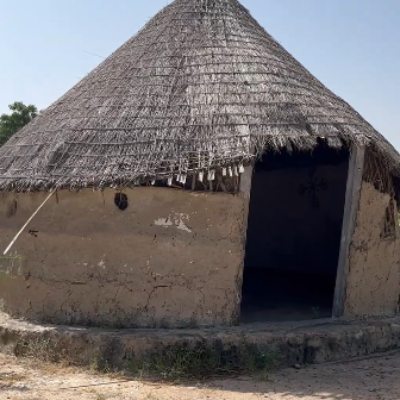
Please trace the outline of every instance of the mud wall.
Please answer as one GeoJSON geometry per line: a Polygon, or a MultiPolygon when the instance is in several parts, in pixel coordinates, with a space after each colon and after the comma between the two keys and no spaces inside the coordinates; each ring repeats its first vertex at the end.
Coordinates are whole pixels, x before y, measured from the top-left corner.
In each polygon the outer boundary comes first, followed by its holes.
{"type": "MultiPolygon", "coordinates": [[[[103,193],[86,190],[79,193],[62,191],[52,197],[21,236],[6,258],[0,257],[0,307],[11,315],[44,322],[122,327],[184,327],[233,323],[238,318],[240,282],[243,262],[244,219],[247,200],[241,195],[195,193],[164,188],[138,188],[127,192],[129,207],[124,211],[119,210],[114,203],[115,192],[109,189],[103,193]]],[[[2,194],[0,198],[0,249],[2,253],[17,232],[45,198],[46,194],[2,194]]]]}
{"type": "Polygon", "coordinates": [[[400,290],[400,279],[399,275],[400,259],[400,244],[399,229],[397,223],[397,208],[395,204],[391,210],[394,214],[394,236],[387,238],[383,237],[386,215],[390,201],[390,196],[377,191],[372,184],[363,182],[361,189],[359,209],[357,215],[356,223],[349,254],[349,273],[347,280],[345,307],[345,316],[361,316],[387,314],[393,314],[397,312],[400,290]]]}

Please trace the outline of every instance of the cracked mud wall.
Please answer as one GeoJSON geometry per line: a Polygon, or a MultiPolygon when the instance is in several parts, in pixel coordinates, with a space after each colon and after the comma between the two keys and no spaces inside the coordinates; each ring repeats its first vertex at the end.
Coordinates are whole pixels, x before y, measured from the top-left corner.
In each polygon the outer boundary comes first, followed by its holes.
{"type": "Polygon", "coordinates": [[[392,314],[397,312],[400,290],[399,268],[400,264],[400,246],[399,229],[397,225],[397,206],[392,211],[396,214],[394,219],[396,223],[395,234],[393,238],[381,238],[385,221],[385,214],[390,202],[391,197],[376,190],[372,184],[363,182],[361,189],[360,200],[355,229],[352,239],[349,256],[349,274],[347,278],[347,284],[345,306],[345,316],[360,316],[392,314]]]}
{"type": "MultiPolygon", "coordinates": [[[[184,327],[234,323],[238,317],[241,278],[243,259],[245,213],[248,200],[241,195],[195,193],[163,188],[139,188],[126,191],[129,201],[128,210],[120,211],[114,204],[114,191],[108,190],[103,193],[86,190],[79,193],[61,191],[52,197],[20,237],[7,257],[0,258],[0,307],[15,317],[25,317],[32,320],[63,324],[78,324],[125,327],[184,327]]],[[[0,248],[2,253],[17,232],[45,198],[46,194],[0,194],[0,248]]]]}

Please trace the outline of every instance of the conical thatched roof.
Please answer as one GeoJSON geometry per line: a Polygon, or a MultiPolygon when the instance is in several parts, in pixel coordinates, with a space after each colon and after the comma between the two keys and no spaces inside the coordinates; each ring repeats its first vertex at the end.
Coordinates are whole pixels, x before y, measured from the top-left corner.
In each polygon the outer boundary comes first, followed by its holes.
{"type": "Polygon", "coordinates": [[[207,170],[232,163],[249,162],[252,157],[270,148],[292,147],[313,148],[319,136],[325,138],[330,146],[338,147],[350,142],[370,142],[395,170],[399,164],[399,155],[389,143],[346,103],[326,88],[272,38],[237,0],[176,0],[156,15],[145,27],[37,118],[8,141],[0,151],[0,188],[4,190],[58,187],[132,185],[159,177],[201,169],[207,170]]]}

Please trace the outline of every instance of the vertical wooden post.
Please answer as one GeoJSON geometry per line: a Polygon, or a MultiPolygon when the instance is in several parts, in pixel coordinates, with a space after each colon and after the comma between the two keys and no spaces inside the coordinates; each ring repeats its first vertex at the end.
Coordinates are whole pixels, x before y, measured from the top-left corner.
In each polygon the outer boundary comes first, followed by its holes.
{"type": "Polygon", "coordinates": [[[251,193],[252,182],[253,174],[254,169],[252,165],[251,166],[245,167],[245,171],[241,174],[240,178],[239,187],[239,191],[242,195],[246,201],[244,210],[243,231],[244,229],[243,236],[243,245],[244,251],[246,246],[247,232],[249,212],[251,193]]]}
{"type": "Polygon", "coordinates": [[[237,274],[237,294],[236,317],[236,321],[233,322],[239,325],[240,316],[242,293],[244,265],[246,246],[246,241],[248,222],[249,210],[250,202],[253,171],[254,170],[253,166],[248,166],[240,176],[239,183],[239,193],[243,198],[244,202],[243,213],[242,236],[243,240],[242,245],[243,259],[237,274]]]}
{"type": "Polygon", "coordinates": [[[244,173],[241,174],[240,178],[240,182],[239,191],[243,194],[245,198],[249,200],[250,199],[251,189],[253,170],[253,166],[249,166],[244,168],[244,173]]]}
{"type": "Polygon", "coordinates": [[[333,313],[333,318],[339,318],[344,315],[347,284],[349,269],[349,253],[353,235],[355,228],[360,199],[360,195],[364,168],[365,152],[365,147],[353,145],[351,151],[349,164],[343,220],[341,241],[336,282],[335,292],[334,296],[333,313]]]}

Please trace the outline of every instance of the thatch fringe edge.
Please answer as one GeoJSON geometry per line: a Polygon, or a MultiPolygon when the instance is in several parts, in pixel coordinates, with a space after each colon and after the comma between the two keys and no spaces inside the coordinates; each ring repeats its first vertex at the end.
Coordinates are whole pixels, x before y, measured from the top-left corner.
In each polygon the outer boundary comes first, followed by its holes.
{"type": "Polygon", "coordinates": [[[368,147],[370,151],[380,158],[393,177],[400,178],[400,166],[395,160],[388,156],[388,149],[380,143],[369,139],[363,135],[351,136],[344,135],[340,137],[316,137],[306,136],[296,137],[282,136],[270,137],[262,136],[250,138],[248,154],[244,154],[211,160],[204,160],[208,167],[202,168],[190,165],[190,159],[182,160],[180,165],[190,166],[184,170],[178,166],[174,170],[168,169],[161,170],[154,176],[136,175],[128,171],[122,171],[116,176],[106,176],[89,179],[77,176],[61,178],[33,176],[29,179],[25,177],[0,177],[0,192],[27,192],[57,190],[79,190],[89,188],[96,190],[102,190],[109,188],[120,190],[137,187],[150,182],[165,181],[182,183],[185,176],[201,175],[204,180],[212,180],[216,172],[223,170],[225,175],[227,170],[240,173],[243,171],[243,167],[252,165],[266,153],[271,152],[279,153],[284,149],[290,153],[296,151],[307,151],[311,152],[323,141],[328,147],[339,150],[345,147],[350,149],[352,145],[368,147]]]}

